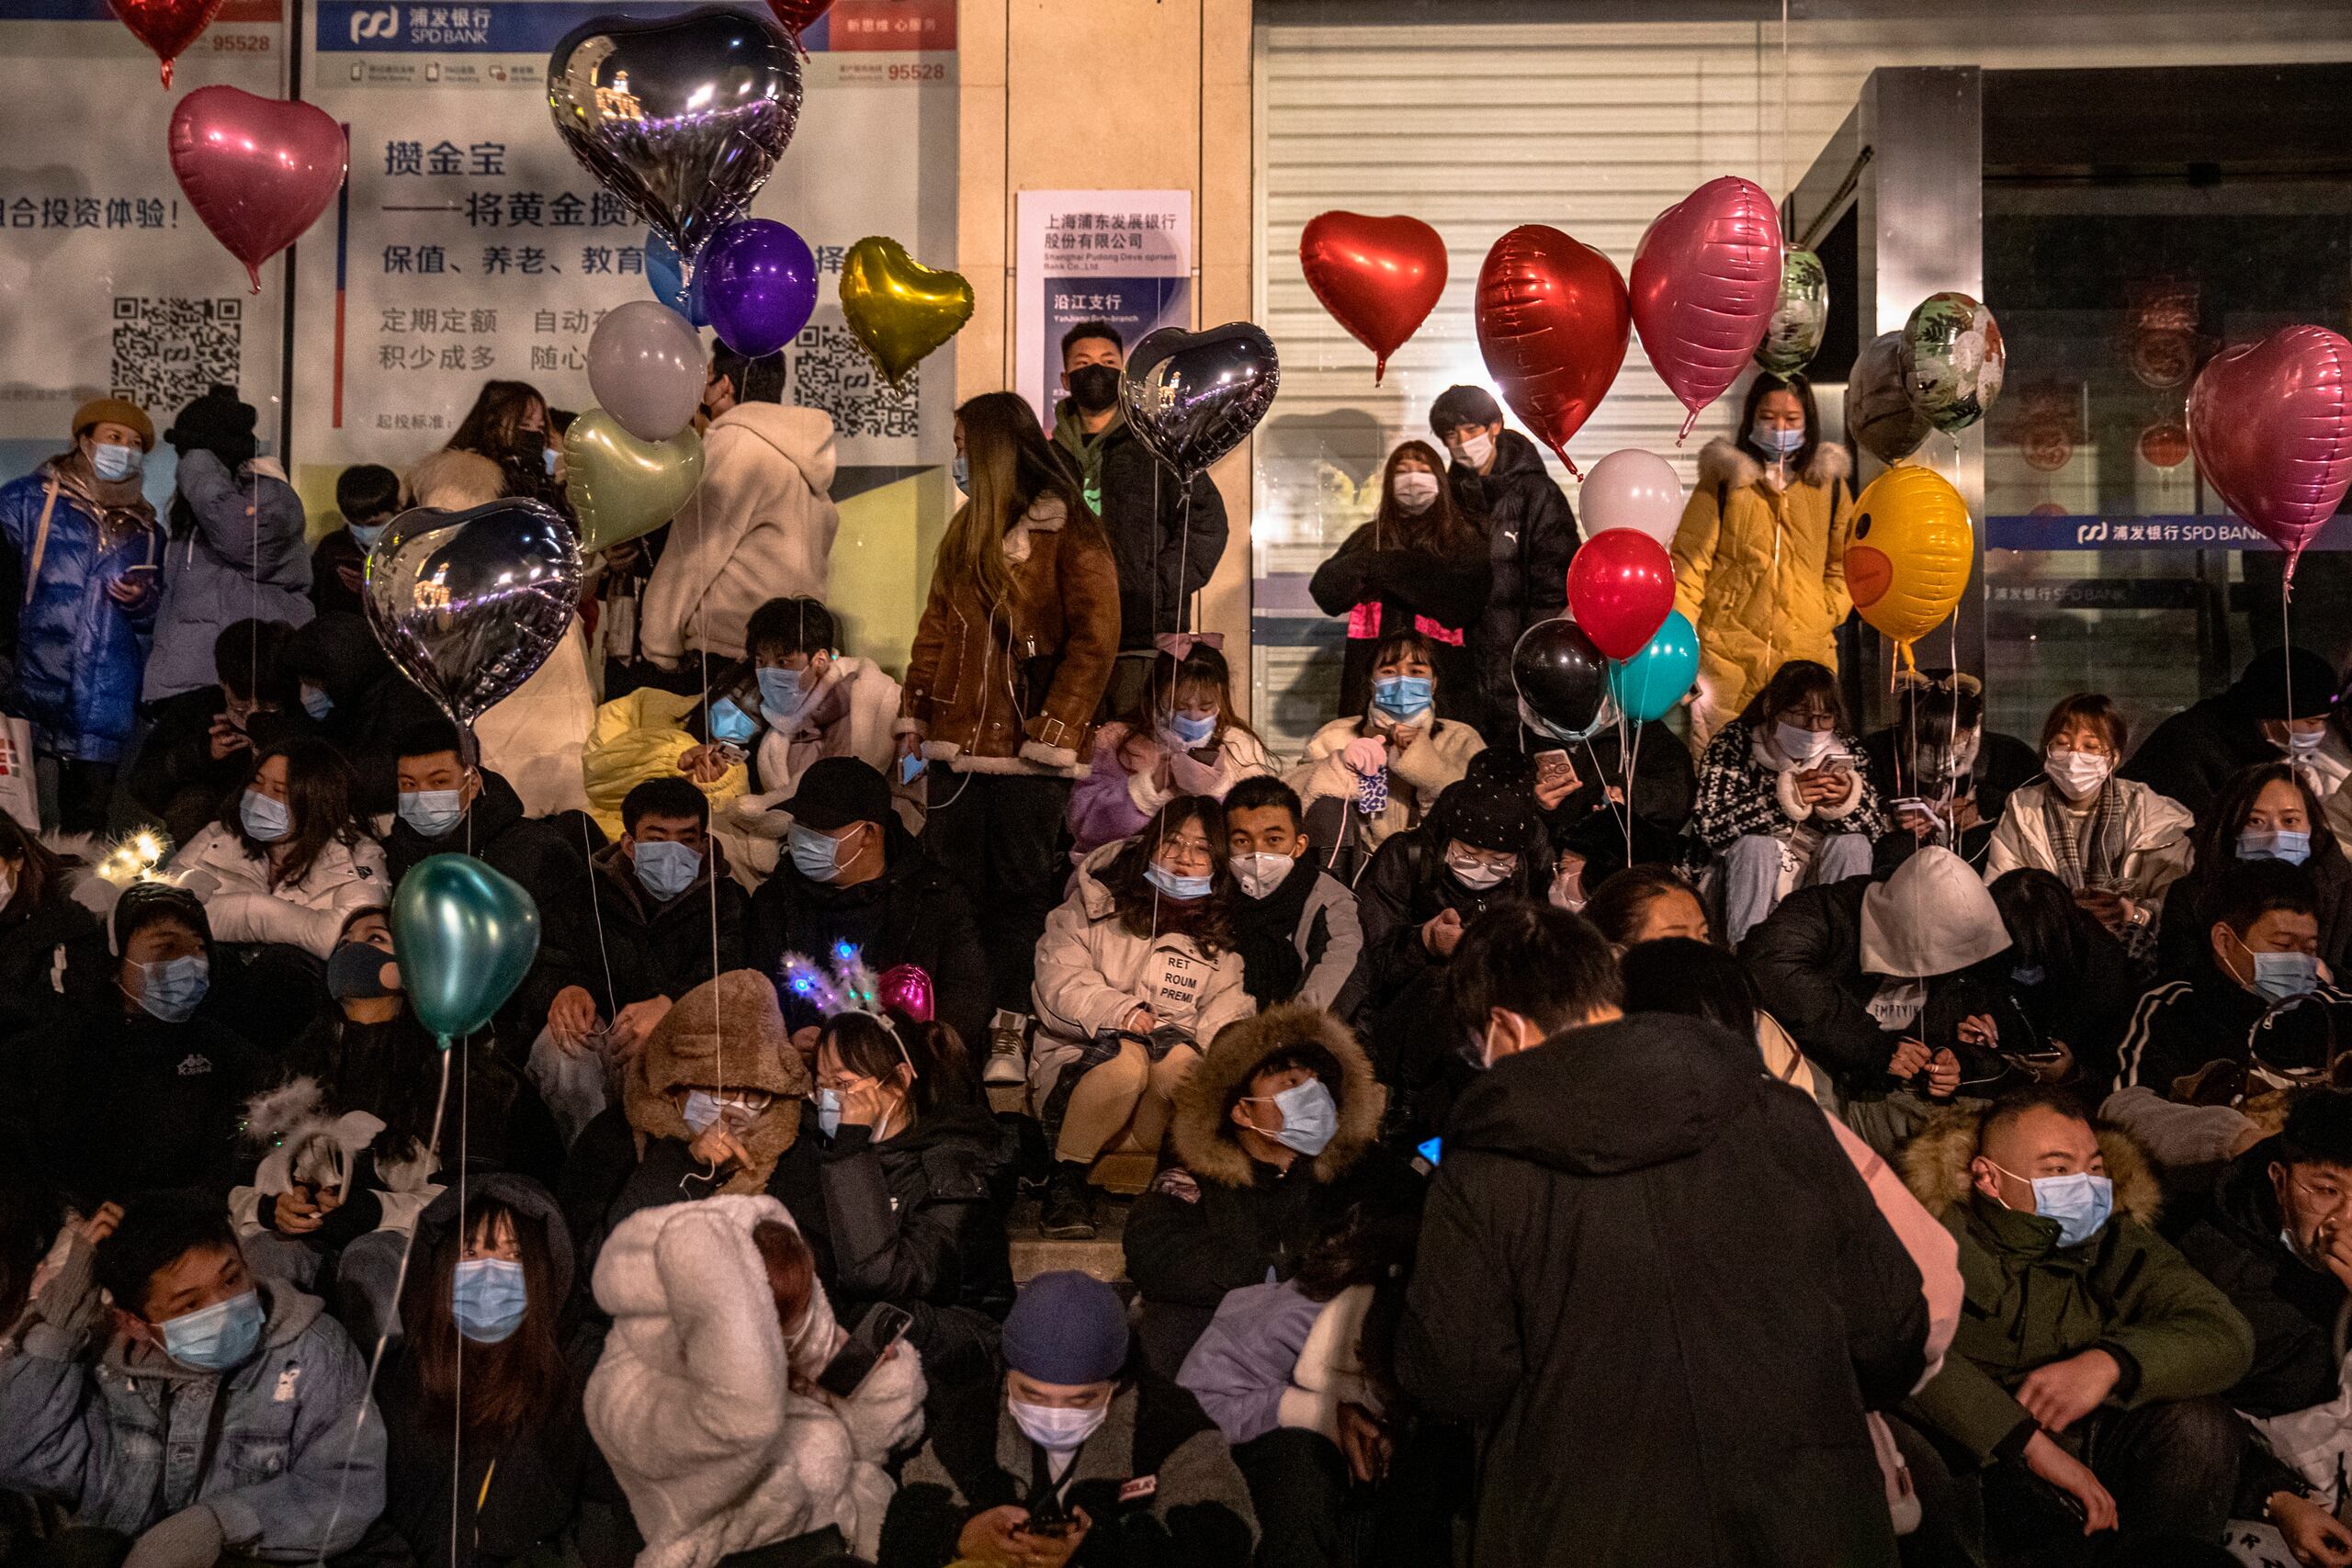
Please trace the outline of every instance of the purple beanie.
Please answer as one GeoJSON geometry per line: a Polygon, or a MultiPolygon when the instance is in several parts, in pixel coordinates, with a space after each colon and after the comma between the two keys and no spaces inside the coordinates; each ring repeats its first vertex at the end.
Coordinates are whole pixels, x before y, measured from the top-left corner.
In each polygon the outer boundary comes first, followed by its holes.
{"type": "Polygon", "coordinates": [[[1079,1271],[1057,1271],[1038,1275],[1023,1287],[1002,1329],[1002,1351],[1007,1367],[1036,1381],[1059,1385],[1080,1385],[1111,1381],[1118,1375],[1127,1358],[1129,1335],[1125,1306],[1114,1287],[1079,1271]]]}

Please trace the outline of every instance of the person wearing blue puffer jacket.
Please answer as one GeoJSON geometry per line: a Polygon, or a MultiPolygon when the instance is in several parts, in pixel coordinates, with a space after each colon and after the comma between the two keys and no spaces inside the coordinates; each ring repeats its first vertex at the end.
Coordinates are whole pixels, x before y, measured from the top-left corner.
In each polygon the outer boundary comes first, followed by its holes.
{"type": "Polygon", "coordinates": [[[163,596],[141,699],[152,703],[215,682],[212,646],[224,626],[247,617],[298,626],[311,619],[311,563],[303,506],[277,459],[257,456],[254,406],[238,400],[233,388],[217,383],[182,411],[164,437],[178,453],[175,494],[168,508],[169,541],[164,555],[163,596]]]}
{"type": "Polygon", "coordinates": [[[125,400],[106,398],[85,403],[74,413],[72,448],[0,490],[0,529],[9,570],[0,590],[15,620],[14,665],[0,707],[33,724],[35,750],[55,775],[55,804],[48,811],[69,831],[102,829],[115,773],[131,732],[157,603],[164,534],[141,491],[140,477],[155,435],[147,412],[125,400]]]}

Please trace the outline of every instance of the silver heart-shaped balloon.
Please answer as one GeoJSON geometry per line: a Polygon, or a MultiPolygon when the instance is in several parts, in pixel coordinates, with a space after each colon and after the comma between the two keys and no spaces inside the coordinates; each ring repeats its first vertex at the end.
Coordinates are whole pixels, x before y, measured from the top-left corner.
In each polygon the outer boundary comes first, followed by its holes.
{"type": "Polygon", "coordinates": [[[1270,336],[1252,322],[1234,322],[1195,333],[1175,327],[1161,328],[1144,338],[1129,356],[1121,383],[1121,400],[1129,424],[1146,448],[1187,478],[1204,469],[1249,436],[1273,400],[1280,380],[1278,358],[1270,336]]]}
{"type": "Polygon", "coordinates": [[[548,657],[570,627],[582,591],[584,563],[571,528],[558,512],[536,501],[510,498],[457,513],[417,507],[396,517],[367,558],[363,594],[367,620],[390,658],[470,737],[473,720],[522,684],[548,657]]]}
{"type": "Polygon", "coordinates": [[[743,215],[793,136],[803,97],[800,56],[787,37],[763,16],[708,6],[669,19],[640,21],[619,16],[596,17],[560,39],[548,62],[549,105],[556,129],[588,172],[690,260],[718,230],[743,215]]]}

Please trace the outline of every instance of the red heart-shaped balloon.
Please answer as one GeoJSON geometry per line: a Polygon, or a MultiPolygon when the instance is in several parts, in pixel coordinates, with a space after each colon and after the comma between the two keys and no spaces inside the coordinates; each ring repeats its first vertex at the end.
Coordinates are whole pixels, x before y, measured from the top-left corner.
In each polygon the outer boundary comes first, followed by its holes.
{"type": "Polygon", "coordinates": [[[1607,256],[1555,228],[1527,224],[1505,233],[1490,250],[1480,271],[1476,299],[1476,326],[1484,361],[1515,412],[1577,474],[1564,446],[1602,400],[1622,366],[1632,329],[1625,281],[1607,256]]]}
{"type": "Polygon", "coordinates": [[[168,89],[172,83],[175,61],[212,21],[221,7],[224,0],[107,0],[115,15],[160,58],[162,85],[168,89]]]}
{"type": "Polygon", "coordinates": [[[769,6],[780,23],[797,38],[799,33],[823,16],[831,6],[833,0],[768,0],[769,6]]]}
{"type": "Polygon", "coordinates": [[[1350,333],[1375,354],[1375,386],[1381,382],[1387,358],[1419,327],[1442,295],[1449,272],[1444,240],[1430,225],[1409,216],[1373,217],[1334,210],[1310,220],[1302,232],[1298,256],[1307,283],[1322,305],[1350,333]]]}
{"type": "Polygon", "coordinates": [[[2352,342],[2324,327],[2305,324],[2284,327],[2260,343],[2232,347],[2216,355],[2199,372],[2187,402],[2190,442],[2201,475],[2235,514],[2288,551],[2290,581],[2301,551],[2340,505],[2352,483],[2352,342]]]}
{"type": "Polygon", "coordinates": [[[1689,410],[1679,438],[1688,437],[1699,413],[1741,375],[1763,337],[1778,302],[1782,268],[1781,238],[1776,208],[1762,189],[1746,179],[1724,175],[1704,185],[1653,220],[1637,246],[1631,270],[1632,308],[1645,351],[1659,376],[1689,410]]]}
{"type": "Polygon", "coordinates": [[[169,156],[174,174],[199,218],[231,253],[246,264],[254,292],[259,292],[258,265],[300,236],[333,200],[345,177],[348,150],[342,129],[333,118],[311,104],[267,99],[229,85],[210,85],[190,92],[175,107],[170,124],[169,156]]]}

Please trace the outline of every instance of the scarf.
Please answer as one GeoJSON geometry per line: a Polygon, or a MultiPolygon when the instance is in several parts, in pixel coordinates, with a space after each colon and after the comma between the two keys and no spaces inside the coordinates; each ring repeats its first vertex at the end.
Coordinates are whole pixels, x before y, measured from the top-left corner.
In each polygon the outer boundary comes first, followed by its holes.
{"type": "Polygon", "coordinates": [[[2053,782],[2044,789],[2041,805],[2044,825],[2057,863],[2054,868],[2072,892],[2081,892],[2087,886],[2103,890],[2115,886],[2128,851],[2120,791],[2111,778],[2103,784],[2091,811],[2080,817],[2065,809],[2061,793],[2053,782]]]}
{"type": "Polygon", "coordinates": [[[100,520],[107,537],[154,528],[157,521],[153,507],[144,499],[139,477],[110,484],[98,480],[85,456],[78,449],[46,465],[47,475],[58,485],[61,494],[100,520]]]}

